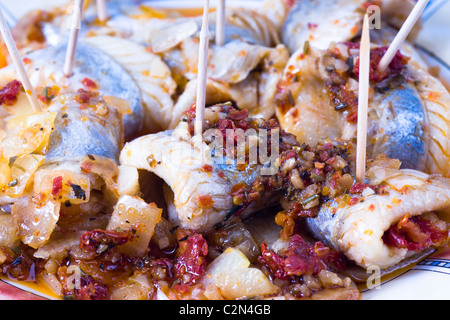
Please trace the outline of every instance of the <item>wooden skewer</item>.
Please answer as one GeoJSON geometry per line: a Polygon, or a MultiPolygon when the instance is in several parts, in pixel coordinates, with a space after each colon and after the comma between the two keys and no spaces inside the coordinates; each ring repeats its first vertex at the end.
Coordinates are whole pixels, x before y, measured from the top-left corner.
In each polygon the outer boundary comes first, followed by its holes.
{"type": "Polygon", "coordinates": [[[419,0],[407,18],[397,34],[386,52],[380,62],[378,66],[378,71],[382,72],[385,71],[400,48],[408,35],[421,15],[425,8],[429,2],[429,0],[419,0]]]}
{"type": "Polygon", "coordinates": [[[364,184],[365,178],[366,154],[367,134],[367,123],[368,111],[369,89],[370,61],[370,37],[369,30],[368,15],[365,14],[364,18],[362,35],[360,49],[360,57],[359,61],[360,65],[359,76],[359,85],[358,108],[357,137],[356,162],[356,181],[364,184]]]}
{"type": "Polygon", "coordinates": [[[3,14],[10,28],[12,28],[16,25],[18,21],[16,17],[2,4],[0,2],[0,8],[3,12],[3,14]]]}
{"type": "Polygon", "coordinates": [[[194,124],[195,135],[201,135],[203,131],[204,113],[206,98],[207,67],[208,52],[209,44],[208,13],[209,15],[209,0],[205,0],[204,6],[203,17],[202,25],[200,33],[198,65],[197,89],[196,106],[196,116],[194,124]]]}
{"type": "Polygon", "coordinates": [[[226,7],[225,0],[219,0],[219,3],[217,7],[216,14],[216,41],[216,45],[221,46],[223,46],[225,42],[225,29],[226,11],[226,7]]]}
{"type": "Polygon", "coordinates": [[[42,111],[41,106],[34,90],[32,86],[31,82],[19,53],[12,36],[6,20],[3,14],[2,10],[0,10],[0,31],[2,35],[11,57],[12,61],[15,66],[29,101],[35,113],[42,111]]]}
{"type": "Polygon", "coordinates": [[[64,68],[63,72],[66,77],[70,77],[73,72],[74,60],[78,38],[79,31],[81,27],[81,18],[83,10],[84,4],[84,0],[75,0],[74,11],[72,17],[72,21],[66,54],[64,68]]]}
{"type": "Polygon", "coordinates": [[[107,7],[106,0],[97,0],[96,5],[97,3],[97,12],[99,21],[104,22],[108,19],[107,11],[107,7]]]}

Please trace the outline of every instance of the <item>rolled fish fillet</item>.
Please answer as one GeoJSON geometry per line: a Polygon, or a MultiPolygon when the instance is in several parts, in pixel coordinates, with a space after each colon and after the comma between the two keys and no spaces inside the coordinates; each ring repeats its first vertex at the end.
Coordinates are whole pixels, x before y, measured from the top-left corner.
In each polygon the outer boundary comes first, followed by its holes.
{"type": "MultiPolygon", "coordinates": [[[[349,41],[360,34],[363,16],[366,11],[371,17],[370,23],[375,25],[374,36],[379,37],[375,33],[382,33],[390,25],[399,29],[415,5],[414,0],[371,0],[367,1],[359,0],[340,0],[336,1],[318,0],[309,0],[277,1],[275,5],[272,0],[268,0],[266,5],[273,7],[272,12],[267,14],[276,25],[282,23],[282,41],[292,53],[304,47],[306,42],[319,49],[326,49],[333,42],[349,41]]],[[[421,26],[420,20],[410,34],[410,38],[416,35],[421,26]]]]}
{"type": "MultiPolygon", "coordinates": [[[[197,136],[192,137],[187,122],[182,121],[175,130],[161,132],[151,135],[143,136],[125,144],[120,156],[120,164],[128,166],[132,166],[152,172],[162,179],[171,190],[165,190],[169,219],[176,225],[191,229],[203,231],[208,230],[237,213],[241,217],[245,217],[265,206],[276,203],[280,197],[275,190],[264,189],[264,196],[246,203],[241,202],[237,203],[234,197],[240,189],[251,185],[261,175],[264,165],[246,165],[243,170],[232,157],[230,162],[219,161],[212,155],[222,149],[213,149],[212,145],[198,140],[197,136]]],[[[223,134],[219,133],[221,139],[223,134]]]]}
{"type": "MultiPolygon", "coordinates": [[[[211,105],[222,102],[233,101],[242,109],[247,109],[251,116],[269,119],[275,114],[275,106],[273,102],[276,92],[277,85],[283,75],[284,68],[289,58],[287,50],[283,45],[279,45],[274,48],[269,48],[242,43],[235,41],[227,44],[216,51],[211,57],[206,92],[206,104],[211,105]],[[245,52],[245,57],[241,55],[245,52]]],[[[187,83],[183,92],[178,98],[174,106],[171,116],[170,129],[175,128],[181,119],[183,114],[196,102],[196,93],[197,79],[194,78],[187,83]]]]}
{"type": "Polygon", "coordinates": [[[77,92],[77,93],[55,96],[48,108],[48,112],[56,114],[52,130],[41,165],[32,172],[30,192],[25,192],[12,200],[12,215],[19,230],[18,234],[23,242],[36,249],[47,243],[56,228],[63,210],[68,207],[75,208],[84,206],[88,214],[98,213],[95,208],[100,208],[96,203],[100,197],[102,203],[101,210],[111,200],[101,192],[104,186],[109,189],[111,196],[115,191],[114,177],[118,170],[118,155],[123,142],[122,115],[114,108],[109,106],[96,94],[92,92],[77,92]],[[94,189],[98,193],[91,193],[94,189]]]}
{"type": "MultiPolygon", "coordinates": [[[[399,64],[393,67],[401,71],[378,82],[372,80],[368,116],[368,155],[371,159],[384,152],[388,157],[401,160],[403,168],[410,168],[431,173],[438,173],[448,176],[449,172],[448,159],[449,151],[448,138],[445,132],[446,122],[449,118],[448,109],[450,102],[450,95],[443,85],[423,68],[423,62],[410,59],[405,63],[405,56],[399,55],[395,58],[399,64]]],[[[324,51],[309,47],[307,54],[300,49],[290,58],[277,93],[277,115],[283,129],[296,135],[300,142],[315,143],[325,138],[333,139],[338,137],[347,140],[356,139],[356,113],[358,82],[354,78],[345,76],[355,71],[352,55],[359,51],[359,48],[347,49],[355,45],[348,42],[332,44],[328,50],[324,51]],[[335,59],[337,51],[340,58],[335,59]]],[[[373,47],[372,57],[374,57],[387,47],[373,47]]],[[[412,52],[410,47],[407,52],[412,52]]]]}
{"type": "Polygon", "coordinates": [[[303,48],[306,42],[315,47],[326,50],[331,42],[346,41],[350,40],[359,34],[362,24],[363,10],[359,10],[366,1],[358,0],[342,0],[336,1],[314,0],[308,0],[304,1],[295,1],[287,16],[282,29],[282,42],[290,49],[292,53],[303,48]]]}
{"type": "Polygon", "coordinates": [[[170,121],[174,102],[173,103],[172,96],[175,92],[177,86],[175,82],[172,78],[170,69],[162,59],[157,55],[148,51],[145,46],[128,39],[103,35],[104,36],[87,37],[84,41],[99,50],[108,55],[120,64],[129,74],[135,81],[141,90],[144,108],[143,112],[144,120],[144,130],[147,132],[155,132],[167,129],[170,121]]]}
{"type": "Polygon", "coordinates": [[[376,266],[383,269],[393,266],[414,253],[423,250],[427,247],[440,244],[446,241],[448,237],[448,227],[447,222],[438,219],[434,212],[444,209],[450,204],[450,179],[435,175],[429,175],[416,170],[391,168],[375,165],[366,172],[371,179],[371,186],[383,186],[381,191],[374,191],[370,188],[365,189],[357,198],[357,204],[348,204],[337,199],[324,204],[316,218],[307,218],[307,225],[314,235],[333,248],[342,252],[358,265],[367,268],[371,266],[376,266]],[[391,228],[398,230],[405,228],[405,236],[404,243],[411,241],[410,246],[398,244],[403,242],[396,238],[397,243],[387,240],[391,228]],[[432,243],[433,232],[439,233],[441,238],[437,243],[432,243]],[[411,220],[419,217],[423,224],[412,225],[411,220]],[[428,244],[422,247],[415,242],[419,241],[428,244]],[[433,224],[435,229],[422,227],[433,224]],[[409,229],[404,227],[409,224],[409,229]]]}
{"type": "Polygon", "coordinates": [[[87,93],[77,93],[69,95],[61,95],[56,97],[47,110],[57,113],[54,125],[54,130],[51,134],[47,153],[45,155],[46,163],[69,161],[79,161],[87,155],[98,156],[110,159],[117,164],[120,150],[123,144],[123,133],[122,118],[120,114],[116,109],[109,106],[98,96],[91,96],[87,93]]]}
{"type": "MultiPolygon", "coordinates": [[[[72,93],[80,89],[99,92],[110,105],[119,109],[123,113],[124,133],[126,139],[135,136],[143,128],[143,104],[141,90],[131,75],[115,60],[108,55],[90,45],[80,41],[77,46],[72,77],[65,77],[63,71],[66,49],[66,44],[55,47],[51,46],[40,50],[34,51],[24,56],[25,66],[37,95],[44,95],[46,88],[55,88],[59,94],[72,93]]],[[[0,70],[0,79],[16,79],[15,69],[12,65],[0,70]]]]}
{"type": "MultiPolygon", "coordinates": [[[[108,76],[123,75],[125,71],[110,58],[106,63],[99,55],[90,62],[98,61],[98,67],[87,62],[76,67],[75,74],[69,78],[65,78],[58,66],[63,67],[58,58],[53,59],[45,55],[53,51],[56,55],[57,48],[50,48],[35,52],[26,57],[24,61],[42,104],[43,112],[33,113],[27,99],[23,99],[24,93],[19,91],[19,97],[12,106],[5,106],[11,113],[6,138],[2,142],[9,152],[4,154],[5,160],[12,163],[12,169],[17,168],[21,174],[14,173],[16,188],[6,190],[2,202],[12,204],[11,214],[18,229],[18,235],[23,242],[37,249],[48,242],[59,221],[60,213],[70,207],[74,210],[79,207],[97,208],[95,199],[91,204],[91,198],[101,198],[104,203],[108,202],[115,192],[114,177],[117,173],[119,151],[123,144],[123,116],[115,106],[106,103],[107,97],[94,89],[103,88],[122,94],[132,94],[132,83],[129,90],[115,83],[108,76]],[[46,138],[38,145],[31,143],[34,149],[24,148],[30,136],[38,139],[43,133],[46,138]],[[94,74],[103,79],[96,82],[89,77],[94,74]],[[102,193],[104,185],[111,191],[102,193]],[[10,143],[24,140],[23,145],[10,143]],[[33,127],[32,118],[37,122],[33,127]],[[104,74],[98,74],[99,70],[103,70],[104,74]]],[[[0,70],[2,81],[17,81],[15,72],[10,66],[0,70]]],[[[90,53],[96,54],[97,50],[93,49],[90,53]]]]}
{"type": "Polygon", "coordinates": [[[169,212],[169,219],[177,225],[191,229],[206,230],[218,223],[233,209],[233,203],[231,193],[232,184],[218,176],[216,171],[208,172],[203,169],[204,163],[201,156],[207,156],[192,144],[187,132],[178,127],[175,131],[167,131],[141,137],[125,144],[120,157],[121,164],[151,171],[164,180],[173,192],[173,199],[165,199],[174,204],[169,212]]]}
{"type": "MultiPolygon", "coordinates": [[[[198,38],[202,20],[202,16],[190,17],[173,17],[164,12],[154,11],[155,15],[148,15],[149,10],[146,6],[136,2],[131,4],[124,1],[113,1],[108,3],[109,19],[104,25],[96,22],[97,14],[91,5],[86,12],[79,36],[86,42],[107,54],[119,62],[136,81],[142,90],[144,106],[144,134],[174,128],[179,121],[178,114],[174,117],[172,112],[173,104],[177,102],[177,94],[184,91],[187,82],[195,80],[197,76],[198,58],[198,38]],[[157,66],[165,63],[170,67],[169,77],[165,75],[167,67],[157,66]],[[164,62],[158,61],[160,55],[164,62]],[[176,80],[176,86],[170,76],[176,80]]],[[[233,98],[216,102],[234,101],[242,108],[252,109],[251,113],[267,119],[273,116],[275,111],[272,103],[275,85],[281,76],[282,70],[288,58],[288,52],[284,45],[279,44],[278,31],[266,14],[268,10],[236,9],[228,8],[226,17],[225,42],[223,46],[216,46],[213,40],[210,45],[208,77],[224,86],[225,94],[233,98]]],[[[43,32],[47,39],[62,38],[52,42],[55,46],[64,40],[64,19],[60,16],[51,23],[46,23],[43,32]]],[[[212,41],[215,31],[215,13],[211,13],[209,28],[212,41]]],[[[192,104],[185,106],[186,97],[180,97],[180,103],[174,108],[186,111],[192,104]]],[[[126,138],[130,136],[126,133],[131,125],[125,124],[126,138]]]]}

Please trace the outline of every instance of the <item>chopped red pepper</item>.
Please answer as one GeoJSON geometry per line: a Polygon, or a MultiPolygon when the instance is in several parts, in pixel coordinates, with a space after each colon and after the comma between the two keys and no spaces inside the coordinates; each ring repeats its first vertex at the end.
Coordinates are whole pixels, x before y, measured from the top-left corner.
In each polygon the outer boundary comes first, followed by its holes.
{"type": "Polygon", "coordinates": [[[438,245],[447,239],[449,234],[449,230],[442,230],[436,225],[421,216],[413,216],[415,217],[406,218],[391,226],[383,235],[383,240],[386,245],[397,248],[407,249],[413,251],[419,251],[424,249],[433,245],[438,245]]]}
{"type": "Polygon", "coordinates": [[[288,249],[281,255],[269,250],[266,243],[262,243],[262,254],[258,259],[259,262],[267,267],[276,278],[283,279],[288,279],[294,276],[311,275],[317,275],[320,271],[329,269],[340,270],[344,270],[346,266],[346,261],[343,256],[336,251],[327,247],[321,242],[317,242],[313,244],[304,241],[299,234],[294,234],[291,238],[288,249]]]}
{"type": "Polygon", "coordinates": [[[179,244],[176,263],[174,265],[174,273],[176,278],[181,280],[182,284],[194,284],[204,275],[207,262],[206,257],[208,253],[208,244],[201,234],[194,233],[185,235],[186,231],[182,230],[177,231],[182,237],[178,240],[179,244]]]}
{"type": "Polygon", "coordinates": [[[94,230],[84,232],[81,236],[80,243],[80,248],[88,252],[95,253],[99,249],[100,245],[106,245],[109,249],[118,245],[122,245],[126,243],[134,238],[134,233],[132,229],[123,231],[116,231],[96,229],[94,230]]]}
{"type": "Polygon", "coordinates": [[[53,179],[52,191],[52,195],[54,196],[57,196],[61,191],[63,186],[62,181],[63,183],[63,177],[61,176],[59,176],[53,179]]]}
{"type": "Polygon", "coordinates": [[[84,78],[82,81],[82,84],[87,88],[91,90],[93,90],[97,89],[97,84],[92,80],[88,78],[84,78]]]}
{"type": "Polygon", "coordinates": [[[11,106],[15,104],[17,100],[19,94],[22,87],[22,83],[21,82],[17,80],[12,80],[14,81],[9,82],[6,86],[0,89],[0,105],[4,104],[8,106],[11,106]]]}

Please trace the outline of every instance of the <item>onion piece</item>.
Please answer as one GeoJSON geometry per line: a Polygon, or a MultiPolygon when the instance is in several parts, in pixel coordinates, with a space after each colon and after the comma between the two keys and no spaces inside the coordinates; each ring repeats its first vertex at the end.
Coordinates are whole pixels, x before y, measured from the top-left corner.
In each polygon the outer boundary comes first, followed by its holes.
{"type": "Polygon", "coordinates": [[[71,249],[79,246],[81,236],[82,232],[68,232],[60,233],[55,231],[52,236],[47,243],[39,248],[33,255],[35,258],[46,259],[44,260],[54,259],[58,260],[64,258],[71,249]]]}
{"type": "Polygon", "coordinates": [[[63,295],[63,288],[61,283],[58,279],[55,274],[44,272],[37,274],[37,281],[38,283],[43,285],[55,295],[59,297],[63,295]]]}
{"type": "Polygon", "coordinates": [[[33,113],[34,112],[33,108],[30,103],[28,97],[25,92],[21,91],[17,97],[17,101],[11,106],[9,106],[5,104],[3,106],[10,114],[14,116],[29,115],[33,113]]]}
{"type": "Polygon", "coordinates": [[[139,179],[139,174],[137,168],[135,167],[125,165],[121,165],[118,167],[119,171],[117,179],[117,186],[119,195],[128,195],[133,196],[137,195],[140,190],[139,179]]]}
{"type": "Polygon", "coordinates": [[[3,142],[3,153],[6,158],[28,154],[34,152],[40,153],[45,151],[48,144],[49,138],[53,128],[54,121],[56,117],[56,112],[41,112],[36,114],[15,116],[9,119],[7,127],[8,127],[8,132],[6,137],[3,142]]]}
{"type": "Polygon", "coordinates": [[[2,189],[7,186],[7,185],[11,180],[11,170],[10,168],[8,159],[1,157],[0,160],[0,189],[2,189]]]}
{"type": "Polygon", "coordinates": [[[14,222],[11,214],[1,214],[0,217],[0,246],[6,247],[10,247],[14,245],[19,239],[17,235],[18,229],[15,223],[14,222]]]}
{"type": "Polygon", "coordinates": [[[154,203],[148,204],[140,198],[126,195],[124,195],[119,198],[106,230],[125,230],[134,229],[135,233],[134,232],[135,237],[130,241],[120,246],[122,252],[130,256],[136,256],[140,257],[144,256],[154,232],[156,224],[161,220],[162,209],[159,209],[154,203]]]}
{"type": "Polygon", "coordinates": [[[118,190],[118,186],[116,181],[119,173],[118,167],[112,159],[100,156],[87,155],[82,158],[80,162],[80,166],[83,171],[87,173],[92,173],[96,174],[102,178],[106,184],[107,188],[110,190],[118,197],[119,193],[118,190]]]}
{"type": "Polygon", "coordinates": [[[237,249],[233,248],[229,248],[212,262],[207,268],[205,274],[201,280],[201,282],[205,288],[212,285],[216,285],[219,289],[222,295],[227,299],[249,298],[250,297],[270,295],[275,294],[279,292],[279,288],[268,279],[260,269],[250,267],[250,261],[237,249]]]}
{"type": "Polygon", "coordinates": [[[145,275],[139,274],[141,275],[134,275],[128,278],[123,285],[118,288],[113,290],[111,294],[111,300],[147,300],[155,293],[155,289],[150,283],[145,275]]]}
{"type": "Polygon", "coordinates": [[[36,172],[34,182],[34,192],[36,195],[40,194],[46,197],[55,199],[61,202],[69,201],[73,204],[76,204],[88,202],[90,198],[91,184],[89,177],[86,174],[74,172],[70,170],[41,169],[36,172]]]}
{"type": "Polygon", "coordinates": [[[159,32],[155,33],[152,38],[152,51],[155,53],[160,53],[171,49],[176,46],[184,40],[190,37],[195,34],[198,30],[198,26],[192,19],[187,21],[183,22],[164,29],[159,32]]]}
{"type": "Polygon", "coordinates": [[[31,183],[33,175],[38,168],[44,161],[44,156],[33,154],[28,154],[21,156],[17,157],[11,167],[11,181],[7,185],[5,189],[4,194],[11,197],[18,197],[22,195],[29,184],[31,183]]]}
{"type": "Polygon", "coordinates": [[[29,197],[21,197],[12,207],[12,216],[18,228],[18,235],[22,240],[23,243],[27,244],[31,247],[36,249],[45,244],[50,237],[54,229],[59,218],[60,203],[51,199],[40,201],[35,198],[29,197]]]}

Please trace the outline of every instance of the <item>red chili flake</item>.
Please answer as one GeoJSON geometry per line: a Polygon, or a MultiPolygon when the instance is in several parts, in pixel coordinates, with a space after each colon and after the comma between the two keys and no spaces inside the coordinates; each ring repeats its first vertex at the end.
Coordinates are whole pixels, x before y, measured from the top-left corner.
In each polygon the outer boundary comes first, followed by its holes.
{"type": "Polygon", "coordinates": [[[355,112],[351,112],[347,117],[346,120],[349,122],[356,123],[357,121],[358,115],[356,111],[355,112]]]}
{"type": "Polygon", "coordinates": [[[352,194],[362,193],[362,191],[368,187],[370,186],[364,183],[357,182],[353,184],[349,191],[351,195],[352,194]]]}
{"type": "Polygon", "coordinates": [[[122,245],[130,241],[134,238],[134,233],[133,229],[122,231],[116,231],[96,229],[96,230],[87,231],[82,234],[80,240],[80,248],[88,252],[96,253],[98,248],[99,250],[100,245],[107,245],[109,249],[118,245],[122,245]]]}
{"type": "Polygon", "coordinates": [[[80,166],[81,169],[86,172],[91,172],[93,166],[93,162],[91,161],[83,161],[80,166]]]}
{"type": "MultiPolygon", "coordinates": [[[[371,49],[370,56],[370,80],[376,83],[378,83],[387,78],[390,77],[392,78],[400,74],[400,73],[408,62],[409,58],[403,55],[399,49],[386,70],[381,72],[377,69],[380,61],[386,52],[389,47],[385,46],[371,49]]],[[[356,59],[355,63],[353,67],[353,73],[357,78],[359,75],[359,59],[356,59]]]]}
{"type": "Polygon", "coordinates": [[[296,1],[297,0],[286,0],[286,3],[285,4],[288,9],[290,9],[295,5],[296,1]]]}
{"type": "Polygon", "coordinates": [[[198,204],[202,209],[206,209],[210,208],[214,205],[214,201],[213,201],[211,196],[209,195],[202,195],[198,197],[198,204]]]}
{"type": "Polygon", "coordinates": [[[62,181],[63,183],[63,177],[61,176],[59,176],[53,179],[52,194],[53,196],[57,196],[61,191],[63,186],[62,181]]]}
{"type": "Polygon", "coordinates": [[[266,242],[263,242],[261,246],[261,251],[262,255],[258,259],[259,262],[267,267],[276,278],[283,279],[287,279],[288,275],[284,267],[285,258],[268,249],[268,246],[266,242]]]}
{"type": "Polygon", "coordinates": [[[92,80],[88,78],[85,78],[81,81],[84,86],[89,89],[93,90],[97,89],[97,84],[92,80]]]}
{"type": "Polygon", "coordinates": [[[443,230],[429,220],[425,219],[420,216],[415,216],[407,219],[403,219],[399,222],[391,226],[384,234],[382,238],[386,245],[391,247],[407,249],[413,251],[419,251],[433,245],[439,245],[449,237],[449,230],[443,230]]]}
{"type": "Polygon", "coordinates": [[[212,172],[213,168],[211,165],[207,164],[206,164],[204,165],[203,165],[202,169],[204,170],[202,171],[208,172],[212,172]]]}
{"type": "Polygon", "coordinates": [[[194,119],[196,114],[196,103],[192,104],[188,110],[183,113],[189,118],[187,119],[194,119]]]}
{"type": "Polygon", "coordinates": [[[242,120],[248,118],[248,110],[246,109],[242,109],[244,110],[232,110],[227,116],[227,118],[235,121],[242,120]]]}
{"type": "Polygon", "coordinates": [[[22,87],[23,87],[21,82],[17,80],[12,80],[14,81],[9,82],[6,86],[0,89],[0,105],[4,104],[8,106],[11,106],[15,104],[18,96],[22,87]]]}
{"type": "Polygon", "coordinates": [[[25,65],[26,65],[32,62],[31,59],[27,58],[29,57],[24,57],[22,60],[25,65]]]}
{"type": "Polygon", "coordinates": [[[179,240],[179,247],[177,251],[177,258],[173,268],[175,277],[183,282],[181,283],[190,285],[194,284],[204,275],[207,262],[206,257],[208,253],[208,244],[201,234],[196,233],[184,235],[186,231],[182,230],[178,230],[177,234],[182,236],[179,240]]]}
{"type": "Polygon", "coordinates": [[[309,30],[313,30],[317,28],[319,26],[315,23],[308,23],[307,25],[309,30]]]}
{"type": "Polygon", "coordinates": [[[98,96],[98,93],[93,91],[89,91],[84,89],[80,89],[76,92],[78,93],[75,98],[75,102],[76,101],[81,104],[85,104],[90,102],[91,99],[98,96]]]}
{"type": "Polygon", "coordinates": [[[325,246],[322,242],[311,243],[305,242],[300,235],[294,234],[291,238],[288,249],[281,254],[277,254],[267,248],[267,244],[263,242],[262,249],[262,254],[257,260],[267,267],[275,277],[282,279],[288,279],[293,276],[312,275],[317,275],[320,271],[329,269],[336,270],[344,270],[346,266],[346,262],[344,257],[336,251],[325,246]]]}

